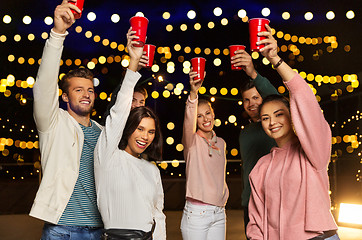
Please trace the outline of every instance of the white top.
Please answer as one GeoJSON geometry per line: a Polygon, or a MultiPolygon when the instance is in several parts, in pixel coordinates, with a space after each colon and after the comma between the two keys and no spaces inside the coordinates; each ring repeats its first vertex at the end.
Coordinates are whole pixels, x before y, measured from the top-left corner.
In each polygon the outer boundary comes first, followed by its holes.
{"type": "Polygon", "coordinates": [[[141,75],[128,69],[117,97],[116,103],[111,109],[110,114],[106,120],[106,124],[99,138],[95,151],[95,175],[98,207],[101,214],[105,229],[115,228],[118,229],[137,229],[147,232],[151,230],[154,218],[156,224],[155,230],[153,236],[154,240],[162,240],[166,239],[166,235],[165,216],[162,211],[163,209],[164,197],[160,173],[157,166],[143,159],[137,158],[118,148],[119,143],[130,111],[134,86],[141,75]]]}

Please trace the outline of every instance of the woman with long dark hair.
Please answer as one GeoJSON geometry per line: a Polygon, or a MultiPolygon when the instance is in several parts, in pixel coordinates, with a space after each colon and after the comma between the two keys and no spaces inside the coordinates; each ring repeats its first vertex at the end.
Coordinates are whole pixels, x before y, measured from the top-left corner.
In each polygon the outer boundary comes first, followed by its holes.
{"type": "Polygon", "coordinates": [[[335,240],[339,239],[336,232],[337,227],[330,210],[329,185],[327,169],[330,161],[331,149],[331,130],[312,91],[303,78],[289,67],[278,55],[277,44],[271,33],[271,28],[266,24],[267,31],[258,34],[267,38],[258,43],[266,45],[260,51],[273,65],[283,80],[290,93],[290,103],[280,95],[271,95],[265,98],[259,108],[262,126],[267,135],[275,140],[277,144],[270,152],[259,160],[249,176],[252,192],[249,204],[249,213],[250,221],[247,227],[247,237],[253,240],[283,240],[298,239],[302,240],[311,239],[315,240],[322,239],[335,240]]]}
{"type": "Polygon", "coordinates": [[[129,30],[127,34],[127,46],[130,57],[130,63],[115,103],[106,119],[105,127],[100,136],[95,151],[95,175],[98,207],[100,211],[104,225],[103,239],[137,239],[148,240],[152,239],[161,240],[166,240],[165,216],[163,212],[163,205],[164,197],[160,174],[159,170],[156,165],[145,159],[144,154],[149,159],[160,160],[162,156],[162,137],[158,119],[152,110],[146,107],[137,107],[130,112],[134,87],[140,77],[137,68],[139,61],[143,52],[143,48],[132,46],[136,43],[134,35],[135,31],[129,30]]]}

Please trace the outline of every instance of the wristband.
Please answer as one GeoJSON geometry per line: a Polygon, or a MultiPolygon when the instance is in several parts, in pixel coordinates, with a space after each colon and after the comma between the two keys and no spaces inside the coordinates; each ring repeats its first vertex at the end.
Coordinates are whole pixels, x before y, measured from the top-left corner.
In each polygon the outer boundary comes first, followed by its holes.
{"type": "Polygon", "coordinates": [[[282,58],[280,58],[280,60],[274,65],[273,66],[274,70],[275,69],[277,68],[284,62],[282,58]]]}

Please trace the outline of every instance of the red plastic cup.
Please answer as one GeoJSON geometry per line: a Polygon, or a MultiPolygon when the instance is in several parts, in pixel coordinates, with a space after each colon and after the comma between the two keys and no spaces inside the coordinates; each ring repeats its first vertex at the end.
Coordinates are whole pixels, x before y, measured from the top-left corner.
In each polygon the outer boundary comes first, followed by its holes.
{"type": "Polygon", "coordinates": [[[203,80],[205,76],[204,75],[205,71],[205,67],[206,59],[201,57],[196,57],[191,59],[191,63],[193,70],[193,71],[198,73],[198,76],[195,77],[194,80],[202,79],[203,80]]]}
{"type": "Polygon", "coordinates": [[[268,26],[270,22],[271,21],[265,18],[254,18],[249,20],[249,27],[250,43],[250,47],[251,51],[255,51],[259,52],[261,48],[262,48],[266,45],[262,44],[263,45],[257,45],[256,42],[258,42],[266,38],[264,37],[259,37],[258,34],[260,32],[267,31],[265,27],[265,24],[268,24],[268,26]]]}
{"type": "Polygon", "coordinates": [[[75,2],[68,2],[78,7],[81,11],[81,13],[76,12],[75,10],[71,10],[74,15],[75,19],[79,19],[81,17],[83,9],[84,1],[85,0],[78,0],[75,2]]]}
{"type": "Polygon", "coordinates": [[[139,47],[143,47],[145,43],[147,32],[148,22],[149,22],[147,18],[146,17],[136,16],[135,16],[130,19],[130,24],[132,28],[132,31],[136,31],[136,34],[134,34],[140,38],[135,41],[138,41],[138,44],[133,46],[139,47]]]}
{"type": "MultiPolygon", "coordinates": [[[[242,49],[240,50],[245,50],[246,47],[243,45],[230,45],[229,47],[230,55],[230,59],[231,61],[231,57],[235,56],[235,51],[239,50],[242,49]]],[[[231,64],[231,69],[234,70],[239,71],[237,70],[242,70],[242,67],[238,66],[234,66],[234,64],[231,64]]]]}
{"type": "Polygon", "coordinates": [[[143,51],[147,53],[143,54],[146,55],[149,59],[148,63],[146,65],[147,69],[148,68],[152,67],[153,63],[154,57],[156,46],[151,44],[145,44],[144,47],[143,51]]]}

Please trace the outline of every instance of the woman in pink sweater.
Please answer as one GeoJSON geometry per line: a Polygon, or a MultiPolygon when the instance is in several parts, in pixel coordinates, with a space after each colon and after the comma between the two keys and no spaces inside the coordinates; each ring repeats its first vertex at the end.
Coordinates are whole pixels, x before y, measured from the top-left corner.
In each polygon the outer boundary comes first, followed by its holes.
{"type": "Polygon", "coordinates": [[[193,80],[198,74],[191,69],[190,76],[190,81],[191,91],[186,103],[183,132],[184,155],[186,162],[186,202],[182,217],[181,226],[182,235],[184,240],[221,240],[225,239],[226,231],[226,224],[225,205],[228,199],[229,193],[225,178],[226,162],[225,150],[226,146],[224,140],[216,135],[213,129],[215,115],[210,103],[202,99],[198,100],[198,91],[202,84],[202,80],[193,80]]]}
{"type": "Polygon", "coordinates": [[[249,204],[249,213],[250,221],[247,227],[247,236],[251,239],[287,240],[294,239],[304,240],[309,239],[339,239],[336,232],[337,226],[330,211],[329,184],[327,169],[330,160],[331,144],[331,130],[321,111],[320,107],[312,91],[305,81],[284,62],[277,54],[277,42],[272,36],[270,27],[266,25],[268,32],[260,33],[260,36],[266,36],[265,40],[259,42],[267,45],[260,51],[273,65],[282,78],[290,93],[290,108],[288,100],[278,96],[272,96],[265,98],[260,108],[260,114],[263,128],[267,135],[274,139],[279,147],[272,148],[271,153],[261,158],[249,176],[252,192],[249,204]]]}

